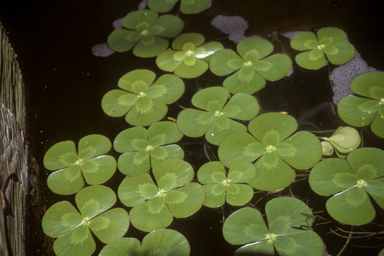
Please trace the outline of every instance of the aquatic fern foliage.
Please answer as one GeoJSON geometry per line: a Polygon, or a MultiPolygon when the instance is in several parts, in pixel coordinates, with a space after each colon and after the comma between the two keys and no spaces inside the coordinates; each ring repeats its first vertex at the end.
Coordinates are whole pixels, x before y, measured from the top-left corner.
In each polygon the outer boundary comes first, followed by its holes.
{"type": "Polygon", "coordinates": [[[318,29],[317,36],[312,32],[301,32],[292,38],[290,43],[292,48],[299,51],[305,51],[296,55],[295,60],[298,65],[306,69],[315,70],[323,67],[326,63],[327,58],[331,64],[337,65],[344,64],[348,62],[354,57],[355,51],[354,47],[350,43],[346,42],[347,36],[345,32],[339,28],[329,27],[318,29]]]}
{"type": "Polygon", "coordinates": [[[183,235],[178,232],[174,230],[168,229],[159,229],[153,231],[146,235],[143,239],[142,244],[135,238],[121,238],[114,241],[105,246],[100,253],[99,256],[109,256],[114,255],[118,256],[122,255],[139,256],[147,255],[158,256],[171,256],[175,255],[180,256],[186,256],[190,255],[190,248],[189,244],[187,240],[183,235]]]}
{"type": "Polygon", "coordinates": [[[209,87],[197,92],[192,99],[192,104],[199,109],[187,109],[182,111],[177,118],[177,125],[180,131],[187,136],[192,137],[199,137],[205,135],[206,140],[215,145],[219,145],[225,137],[233,133],[242,131],[246,132],[246,127],[242,124],[233,120],[233,119],[242,120],[250,120],[258,114],[260,108],[257,101],[253,96],[243,93],[239,93],[233,96],[229,99],[230,94],[229,94],[228,90],[222,87],[209,87]]]}
{"type": "Polygon", "coordinates": [[[320,137],[323,141],[321,142],[323,150],[323,155],[327,156],[331,156],[335,152],[341,158],[345,158],[347,154],[353,151],[359,146],[361,142],[361,138],[359,132],[355,128],[349,127],[344,127],[340,126],[329,138],[325,137],[320,137]]]}
{"type": "Polygon", "coordinates": [[[257,116],[249,123],[248,129],[251,134],[244,132],[234,133],[223,140],[219,147],[218,152],[220,160],[225,166],[230,166],[234,161],[241,160],[252,162],[256,160],[255,165],[257,172],[257,176],[255,180],[249,183],[253,187],[260,190],[273,191],[283,188],[291,184],[295,177],[295,172],[292,168],[300,170],[311,168],[321,159],[322,153],[322,148],[319,139],[311,133],[303,130],[292,135],[298,127],[296,120],[291,116],[278,113],[268,113],[257,116]]]}
{"type": "Polygon", "coordinates": [[[130,212],[130,217],[132,225],[138,229],[147,232],[159,229],[165,228],[172,223],[173,217],[180,218],[188,217],[198,211],[201,207],[205,199],[205,192],[203,187],[199,183],[191,182],[194,176],[194,171],[190,164],[180,159],[168,159],[158,163],[153,167],[152,172],[156,181],[156,185],[149,174],[145,174],[137,177],[127,177],[123,180],[118,189],[118,194],[120,199],[123,204],[129,207],[133,207],[130,212]]]}
{"type": "Polygon", "coordinates": [[[184,153],[179,145],[171,144],[179,141],[183,135],[178,130],[175,123],[166,121],[153,124],[148,129],[148,130],[142,127],[135,127],[127,129],[118,134],[114,142],[114,147],[117,152],[123,153],[118,160],[118,167],[121,172],[129,176],[139,176],[144,174],[157,163],[168,158],[176,158],[183,159],[184,153]]]}
{"type": "Polygon", "coordinates": [[[197,174],[199,182],[202,184],[206,192],[206,198],[204,204],[205,206],[213,208],[221,206],[226,202],[231,205],[238,206],[244,205],[252,199],[254,192],[253,188],[247,184],[256,178],[256,170],[254,165],[249,162],[243,161],[237,161],[232,163],[227,174],[224,165],[217,161],[212,161],[203,165],[199,170],[197,174]]]}
{"type": "Polygon", "coordinates": [[[57,256],[66,256],[70,255],[89,256],[96,250],[96,244],[92,236],[91,231],[102,243],[109,243],[121,237],[127,232],[129,225],[129,217],[126,211],[121,208],[115,208],[108,210],[116,203],[116,195],[110,188],[99,185],[85,187],[76,195],[75,199],[79,212],[69,201],[62,201],[55,204],[48,209],[44,215],[42,222],[43,230],[45,234],[56,239],[54,243],[53,248],[57,256]]]}
{"type": "Polygon", "coordinates": [[[223,86],[232,94],[239,93],[254,93],[262,89],[266,85],[266,80],[271,81],[275,81],[281,79],[288,73],[292,66],[292,61],[288,56],[280,53],[269,55],[273,52],[274,48],[272,44],[266,40],[257,38],[249,38],[240,42],[237,46],[237,53],[229,49],[225,49],[218,52],[211,58],[210,69],[215,75],[224,76],[236,72],[224,80],[223,86]]]}
{"type": "Polygon", "coordinates": [[[49,188],[55,193],[65,195],[74,194],[84,187],[84,179],[88,184],[93,185],[104,183],[112,177],[116,169],[116,161],[112,156],[102,155],[110,151],[112,145],[107,137],[100,135],[89,135],[82,138],[78,144],[78,153],[74,141],[65,141],[57,143],[50,148],[46,153],[44,157],[44,164],[45,168],[51,171],[56,171],[49,175],[47,183],[49,188]]]}
{"type": "Polygon", "coordinates": [[[202,75],[208,68],[210,60],[213,54],[223,48],[222,44],[218,42],[209,42],[204,44],[205,38],[201,34],[195,33],[188,33],[177,36],[172,43],[172,47],[174,50],[170,49],[160,54],[156,59],[156,63],[159,68],[165,71],[172,72],[176,75],[183,78],[193,78],[202,75]]]}
{"type": "Polygon", "coordinates": [[[338,104],[338,111],[340,118],[348,124],[357,127],[363,127],[371,124],[371,129],[373,133],[382,138],[384,138],[384,72],[372,72],[370,73],[362,74],[353,80],[350,85],[351,90],[356,94],[362,96],[362,97],[352,95],[342,98],[338,104]]]}
{"type": "Polygon", "coordinates": [[[328,212],[333,218],[342,223],[350,225],[362,225],[371,222],[375,216],[375,210],[368,195],[370,195],[379,206],[384,209],[384,150],[373,148],[359,148],[347,155],[347,161],[337,158],[331,158],[322,161],[315,166],[310,173],[309,179],[309,183],[313,191],[320,195],[326,196],[333,195],[326,203],[326,207],[328,212]]]}
{"type": "Polygon", "coordinates": [[[308,256],[321,256],[323,251],[323,243],[321,239],[311,228],[314,218],[315,218],[308,206],[296,198],[286,197],[274,198],[266,204],[265,210],[268,226],[266,224],[260,212],[254,208],[244,207],[230,215],[225,221],[223,228],[223,233],[225,240],[234,245],[245,245],[236,250],[235,255],[275,255],[275,248],[280,256],[289,256],[293,255],[308,256]]]}
{"type": "Polygon", "coordinates": [[[156,122],[162,119],[168,111],[168,107],[166,105],[174,102],[178,100],[184,92],[184,83],[179,77],[168,74],[162,76],[154,82],[156,76],[154,72],[144,69],[140,69],[129,72],[119,79],[118,85],[121,89],[112,90],[105,94],[102,100],[102,108],[107,115],[114,117],[119,117],[125,115],[125,120],[130,124],[136,126],[146,126],[156,122]]]}
{"type": "Polygon", "coordinates": [[[171,38],[180,34],[184,26],[183,20],[176,16],[167,14],[159,17],[158,13],[150,10],[138,10],[127,15],[122,21],[123,28],[114,30],[109,36],[107,40],[109,47],[113,50],[119,52],[125,52],[131,50],[133,47],[133,54],[139,57],[154,57],[166,50],[169,44],[168,40],[164,38],[171,38]]]}
{"type": "MultiPolygon", "coordinates": [[[[185,14],[194,14],[200,12],[209,7],[211,0],[180,0],[180,11],[185,14]]],[[[148,3],[148,7],[153,10],[157,12],[167,12],[171,10],[176,4],[179,0],[149,0],[148,3]]]]}

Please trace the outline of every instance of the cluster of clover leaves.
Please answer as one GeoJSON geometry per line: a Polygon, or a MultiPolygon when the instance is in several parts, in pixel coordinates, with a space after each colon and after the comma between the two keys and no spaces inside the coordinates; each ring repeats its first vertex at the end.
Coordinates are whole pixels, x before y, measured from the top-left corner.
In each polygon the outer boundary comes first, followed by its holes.
{"type": "MultiPolygon", "coordinates": [[[[117,161],[107,154],[112,148],[111,140],[101,135],[88,135],[80,140],[77,147],[73,141],[63,141],[52,146],[45,154],[44,165],[51,173],[48,178],[48,186],[55,193],[65,195],[75,194],[76,209],[69,201],[58,202],[48,209],[42,221],[44,232],[55,239],[54,250],[57,255],[91,255],[97,247],[91,233],[106,245],[98,255],[189,255],[190,249],[187,239],[177,231],[166,229],[175,218],[183,218],[193,215],[203,206],[215,208],[227,203],[234,206],[244,206],[254,197],[254,190],[271,191],[281,190],[292,183],[298,170],[312,169],[309,176],[309,184],[316,193],[326,196],[333,195],[325,204],[329,214],[339,222],[351,225],[362,225],[372,221],[376,214],[370,198],[384,209],[384,151],[376,148],[360,148],[361,138],[358,131],[351,127],[340,127],[329,137],[318,137],[307,131],[297,131],[298,123],[292,116],[280,113],[261,113],[258,101],[252,94],[262,89],[267,82],[281,79],[292,69],[292,61],[286,54],[274,53],[274,46],[265,39],[252,38],[241,41],[235,50],[225,49],[220,42],[206,42],[202,34],[192,33],[181,34],[184,25],[180,18],[167,14],[159,16],[158,12],[168,12],[177,1],[149,0],[148,5],[152,10],[141,10],[130,13],[121,21],[124,28],[113,31],[108,38],[108,44],[114,51],[123,52],[133,49],[133,54],[139,57],[156,57],[156,64],[161,70],[174,73],[161,75],[157,80],[154,72],[142,69],[132,70],[119,79],[118,88],[110,91],[102,98],[102,108],[107,115],[114,117],[125,116],[126,122],[132,126],[119,133],[113,141],[113,149],[121,154],[117,161]],[[207,87],[194,94],[191,108],[181,111],[175,122],[161,121],[167,113],[169,104],[176,102],[185,92],[183,79],[200,76],[209,69],[214,75],[227,76],[222,86],[207,87]],[[192,166],[184,160],[184,151],[177,143],[184,135],[190,137],[205,137],[207,142],[218,146],[218,161],[207,162],[197,172],[197,182],[193,181],[196,174],[192,166]],[[122,208],[112,208],[117,199],[114,191],[102,184],[112,177],[117,167],[126,176],[117,190],[119,201],[130,209],[129,214],[122,208]],[[130,224],[141,231],[150,232],[141,242],[134,238],[123,238],[130,224]],[[167,38],[175,37],[170,48],[167,38]],[[335,152],[339,158],[329,158],[335,152]]],[[[273,256],[275,250],[281,255],[322,255],[324,248],[322,240],[311,228],[314,217],[307,205],[297,198],[281,197],[269,201],[264,209],[268,226],[259,210],[245,206],[229,216],[223,226],[223,236],[230,244],[243,245],[234,253],[260,253],[273,256]]],[[[347,96],[338,105],[339,116],[348,124],[357,127],[369,125],[377,136],[384,138],[384,73],[374,72],[359,76],[351,84],[352,91],[359,96],[347,96]]],[[[295,62],[301,67],[307,69],[319,69],[328,63],[343,64],[354,58],[354,47],[346,41],[346,34],[338,28],[327,27],[318,30],[317,35],[312,32],[299,32],[291,41],[292,48],[303,52],[296,55],[295,62]]],[[[180,9],[182,13],[196,13],[208,7],[210,0],[181,0],[180,9]]]]}

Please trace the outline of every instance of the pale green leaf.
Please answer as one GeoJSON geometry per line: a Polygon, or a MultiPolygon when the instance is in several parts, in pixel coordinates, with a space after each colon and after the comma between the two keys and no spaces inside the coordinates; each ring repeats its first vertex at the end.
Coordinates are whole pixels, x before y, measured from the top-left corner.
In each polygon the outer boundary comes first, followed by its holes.
{"type": "Polygon", "coordinates": [[[234,161],[241,160],[252,162],[266,152],[266,146],[257,141],[254,137],[247,133],[243,132],[240,133],[236,133],[229,136],[223,140],[219,147],[218,152],[219,157],[221,162],[226,166],[230,166],[234,161]]]}
{"type": "Polygon", "coordinates": [[[129,220],[128,213],[124,209],[120,208],[114,208],[92,219],[89,223],[89,227],[95,235],[99,238],[101,242],[105,243],[109,243],[124,236],[128,229],[129,225],[129,220]]]}
{"type": "Polygon", "coordinates": [[[157,229],[165,228],[171,224],[173,220],[173,216],[169,211],[167,207],[163,198],[161,197],[155,197],[151,199],[137,205],[131,210],[129,216],[130,216],[131,224],[136,228],[142,231],[146,232],[150,232],[157,229]]]}
{"type": "Polygon", "coordinates": [[[354,96],[349,96],[342,98],[338,104],[338,113],[341,119],[348,124],[357,127],[361,127],[369,125],[373,121],[377,114],[380,104],[378,101],[354,96]]]}
{"type": "Polygon", "coordinates": [[[375,215],[375,211],[365,190],[361,187],[356,186],[337,194],[332,197],[327,201],[326,206],[328,212],[333,218],[342,223],[349,225],[361,225],[366,224],[370,222],[374,219],[375,215]]]}
{"type": "Polygon", "coordinates": [[[129,152],[121,155],[118,160],[118,169],[124,174],[130,176],[139,176],[145,174],[150,168],[150,155],[149,151],[145,150],[140,150],[142,151],[133,152],[129,152]]]}
{"type": "Polygon", "coordinates": [[[111,188],[100,185],[93,185],[95,186],[90,186],[83,189],[78,193],[77,193],[75,198],[76,204],[80,212],[84,218],[90,219],[109,209],[115,204],[116,200],[116,195],[111,188]]]}
{"type": "Polygon", "coordinates": [[[44,233],[49,236],[55,238],[61,236],[71,230],[80,225],[83,219],[79,213],[69,202],[65,201],[60,202],[56,203],[49,208],[45,213],[42,220],[42,225],[44,233]]]}
{"type": "Polygon", "coordinates": [[[149,174],[147,174],[137,177],[126,177],[121,183],[118,189],[118,195],[121,202],[128,207],[132,207],[137,205],[143,202],[148,199],[155,197],[159,193],[159,188],[155,184],[149,174]]]}
{"type": "Polygon", "coordinates": [[[196,183],[189,183],[189,184],[180,188],[176,189],[170,191],[165,193],[164,199],[168,206],[170,211],[174,217],[180,218],[184,218],[189,216],[197,212],[202,206],[205,199],[205,190],[200,184],[196,183]]]}
{"type": "Polygon", "coordinates": [[[105,246],[103,248],[100,252],[99,256],[109,256],[114,255],[118,256],[123,255],[137,256],[141,256],[141,245],[139,241],[135,238],[125,238],[125,237],[113,241],[105,246]]]}
{"type": "Polygon", "coordinates": [[[65,141],[54,144],[45,154],[44,159],[44,167],[49,170],[54,171],[52,170],[57,170],[75,164],[78,160],[77,152],[76,149],[75,145],[73,141],[65,141]]]}
{"type": "Polygon", "coordinates": [[[84,186],[84,182],[79,165],[74,165],[67,168],[54,172],[48,176],[47,183],[48,187],[55,193],[64,195],[68,195],[73,194],[80,190],[84,186]]]}
{"type": "Polygon", "coordinates": [[[114,141],[114,148],[117,152],[122,153],[146,149],[148,145],[148,138],[147,131],[145,128],[141,127],[135,127],[124,130],[117,135],[114,141]]]}
{"type": "Polygon", "coordinates": [[[290,42],[291,47],[296,50],[302,51],[307,50],[311,50],[317,48],[318,44],[318,40],[315,35],[314,33],[305,31],[306,32],[301,32],[294,36],[290,42]]]}
{"type": "Polygon", "coordinates": [[[274,146],[278,143],[282,141],[290,135],[297,129],[298,125],[296,120],[292,116],[286,115],[279,113],[267,113],[258,116],[250,122],[248,128],[251,134],[257,139],[263,143],[267,146],[271,145],[274,146]]]}
{"type": "Polygon", "coordinates": [[[271,191],[279,190],[288,186],[291,184],[295,177],[295,171],[275,154],[273,153],[265,153],[261,158],[256,161],[255,166],[257,171],[257,175],[256,179],[249,183],[253,187],[258,190],[271,191]]]}
{"type": "Polygon", "coordinates": [[[154,166],[152,171],[157,182],[158,186],[161,190],[168,191],[175,188],[182,186],[188,183],[193,179],[194,173],[192,166],[188,163],[180,159],[168,159],[158,163],[154,166]]]}
{"type": "Polygon", "coordinates": [[[127,113],[132,107],[136,102],[138,98],[137,95],[121,90],[112,90],[107,93],[106,93],[102,99],[102,108],[105,113],[110,116],[115,117],[119,117],[127,113]]]}
{"type": "Polygon", "coordinates": [[[168,229],[161,229],[159,230],[155,230],[145,236],[142,242],[142,255],[161,256],[170,256],[174,255],[181,256],[186,256],[190,255],[190,246],[187,240],[183,235],[178,232],[174,230],[168,229]]]}
{"type": "Polygon", "coordinates": [[[73,230],[61,236],[54,242],[53,247],[54,251],[57,256],[78,255],[91,256],[96,249],[96,245],[92,237],[91,233],[89,229],[86,225],[81,225],[73,230]]]}
{"type": "Polygon", "coordinates": [[[94,185],[103,183],[110,179],[113,175],[116,169],[116,162],[114,158],[111,156],[105,155],[93,159],[87,160],[81,163],[81,167],[84,178],[87,183],[91,185],[94,185]]]}

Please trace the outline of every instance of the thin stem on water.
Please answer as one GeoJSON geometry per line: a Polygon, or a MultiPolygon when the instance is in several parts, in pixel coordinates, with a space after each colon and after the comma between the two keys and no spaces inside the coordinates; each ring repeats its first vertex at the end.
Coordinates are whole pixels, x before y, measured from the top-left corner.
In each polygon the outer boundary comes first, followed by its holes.
{"type": "Polygon", "coordinates": [[[346,242],[337,255],[338,256],[340,256],[347,246],[351,238],[353,229],[353,226],[352,226],[347,240],[346,242]]]}

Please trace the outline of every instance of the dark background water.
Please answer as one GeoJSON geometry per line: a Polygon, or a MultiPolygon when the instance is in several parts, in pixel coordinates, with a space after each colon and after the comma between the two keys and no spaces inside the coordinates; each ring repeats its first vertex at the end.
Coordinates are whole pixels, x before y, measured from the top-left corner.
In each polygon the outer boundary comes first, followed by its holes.
{"type": "MultiPolygon", "coordinates": [[[[159,75],[163,73],[154,65],[154,58],[144,59],[137,58],[130,52],[112,55],[106,58],[92,56],[91,46],[104,42],[112,29],[112,22],[137,8],[138,0],[116,0],[110,1],[92,0],[77,0],[57,1],[39,0],[21,1],[1,0],[0,5],[0,20],[8,31],[8,35],[18,57],[27,91],[26,99],[29,142],[43,172],[42,160],[45,153],[55,143],[66,140],[77,141],[84,136],[95,133],[106,135],[112,140],[119,132],[129,127],[122,118],[113,118],[104,114],[101,108],[101,98],[108,91],[117,86],[118,79],[130,70],[142,68],[151,69],[159,75]]],[[[247,35],[256,34],[267,38],[274,31],[281,33],[300,30],[310,30],[328,26],[338,27],[347,32],[349,39],[369,65],[384,71],[384,17],[383,1],[342,0],[338,1],[278,0],[214,0],[211,8],[199,15],[179,15],[185,22],[184,32],[201,32],[208,41],[218,40],[227,48],[234,48],[235,44],[228,40],[226,36],[210,25],[210,20],[217,15],[240,15],[250,23],[247,35]]],[[[266,87],[256,94],[263,111],[285,111],[297,118],[301,129],[312,130],[334,129],[344,124],[333,112],[331,85],[328,79],[328,67],[315,71],[303,71],[295,66],[294,76],[272,83],[268,82],[266,87]]],[[[184,233],[191,245],[191,255],[232,255],[237,247],[229,245],[222,237],[222,210],[203,208],[190,218],[175,220],[170,227],[184,233]]],[[[257,193],[252,202],[256,202],[262,198],[255,206],[263,212],[265,203],[275,196],[292,194],[306,202],[319,217],[313,228],[324,240],[330,254],[336,255],[347,239],[334,235],[330,230],[351,230],[349,226],[340,225],[324,212],[325,199],[311,192],[306,179],[300,181],[299,173],[295,183],[278,194],[268,196],[263,192],[257,193]]],[[[377,255],[383,245],[383,235],[352,240],[343,255],[377,255]]],[[[204,151],[204,140],[184,138],[181,143],[186,153],[185,160],[191,163],[196,170],[207,161],[204,151]]],[[[198,88],[220,85],[224,78],[215,77],[208,71],[203,77],[186,81],[186,93],[177,103],[189,108],[189,99],[198,88]]],[[[42,231],[39,222],[35,219],[34,232],[26,234],[27,255],[40,255],[42,231]]],[[[383,142],[375,137],[368,128],[363,128],[364,145],[384,148],[383,142]]],[[[47,190],[47,206],[59,200],[73,200],[73,197],[55,196],[47,190]]],[[[371,224],[355,228],[354,231],[379,231],[384,229],[371,224]]],[[[106,185],[117,186],[124,176],[117,171],[115,175],[106,185]]],[[[136,230],[131,226],[125,236],[145,237],[145,233],[136,230]]],[[[376,206],[377,216],[374,222],[383,225],[384,211],[376,206]]],[[[168,117],[176,118],[181,108],[174,106],[169,109],[168,117]]],[[[226,217],[238,208],[225,206],[223,212],[226,217]]],[[[288,40],[281,38],[282,42],[293,55],[288,40]]],[[[275,41],[276,52],[281,50],[275,41]]],[[[218,149],[211,146],[213,154],[218,149]]],[[[103,246],[98,243],[98,250],[103,246]]],[[[112,155],[119,156],[112,151],[112,155]]],[[[349,235],[339,231],[343,235],[349,235]]]]}

